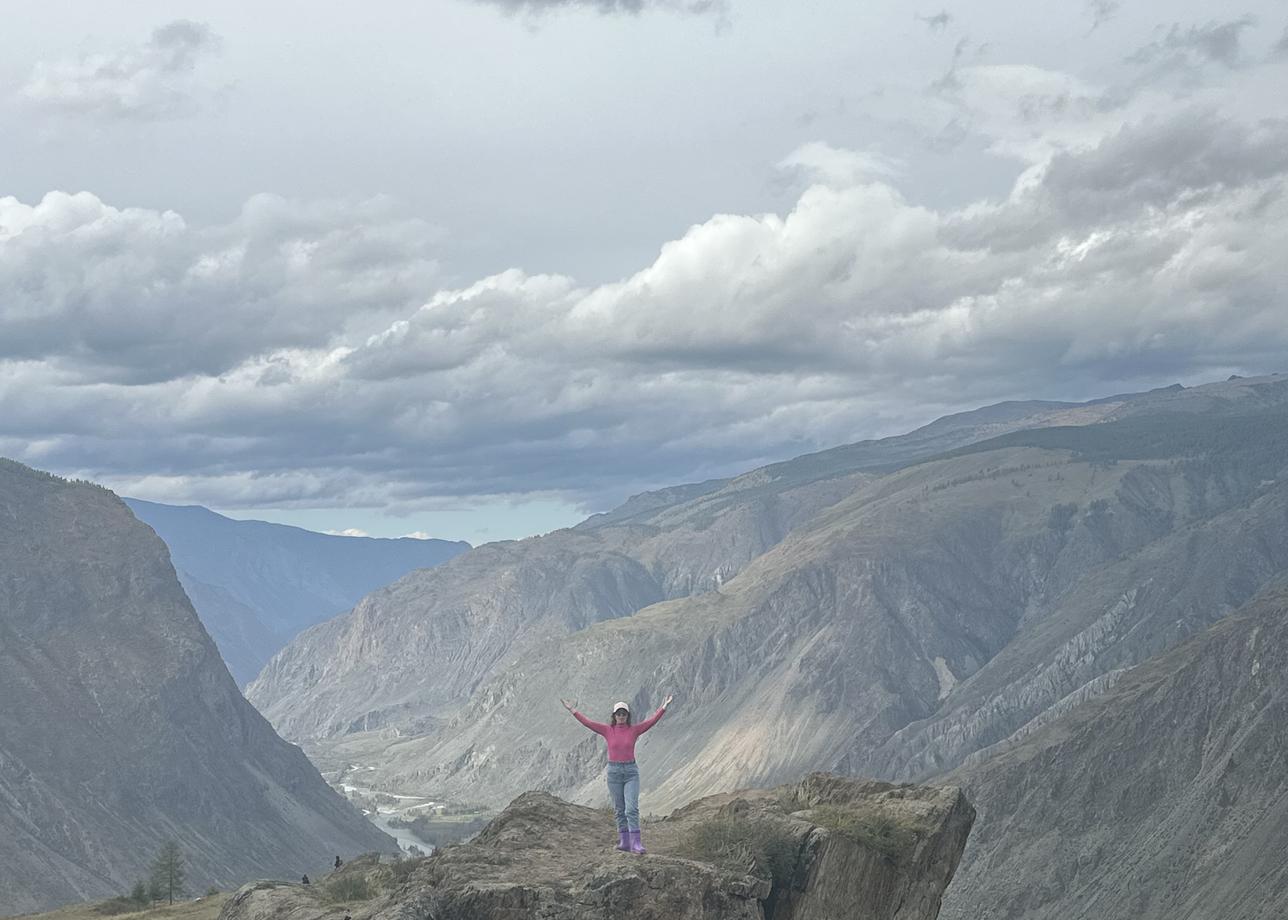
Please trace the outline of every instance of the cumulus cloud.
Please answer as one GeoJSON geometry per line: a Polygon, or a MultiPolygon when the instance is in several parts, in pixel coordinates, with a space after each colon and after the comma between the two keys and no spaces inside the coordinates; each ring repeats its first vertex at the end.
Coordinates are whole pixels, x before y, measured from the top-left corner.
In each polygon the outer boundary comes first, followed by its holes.
{"type": "Polygon", "coordinates": [[[1083,152],[1062,154],[1005,200],[942,213],[915,205],[871,173],[826,171],[786,215],[718,215],[665,246],[652,264],[618,283],[586,288],[567,278],[510,271],[438,295],[382,332],[347,345],[278,349],[223,372],[129,386],[66,385],[49,365],[10,360],[0,375],[0,400],[17,407],[16,389],[45,394],[29,412],[6,413],[0,437],[39,445],[43,460],[112,475],[134,493],[174,499],[193,492],[224,507],[340,503],[411,506],[436,496],[547,490],[595,502],[652,477],[684,479],[698,469],[729,470],[772,456],[852,438],[880,418],[890,425],[927,405],[955,406],[1002,394],[1021,395],[1062,387],[1274,364],[1288,355],[1282,296],[1288,278],[1279,255],[1288,243],[1288,139],[1282,124],[1239,125],[1208,112],[1135,125],[1083,152]],[[142,455],[154,469],[144,476],[134,467],[142,455]]]}
{"type": "Polygon", "coordinates": [[[197,65],[220,47],[220,39],[205,24],[179,19],[156,29],[145,43],[113,52],[88,54],[79,58],[37,63],[20,93],[29,103],[53,111],[89,115],[107,119],[152,120],[174,118],[196,112],[203,90],[196,78],[197,65]]]}
{"type": "Polygon", "coordinates": [[[662,245],[651,262],[607,285],[515,269],[435,291],[431,228],[399,217],[387,202],[339,206],[260,198],[225,226],[195,227],[175,213],[113,207],[90,195],[54,195],[32,205],[4,198],[0,209],[0,452],[61,472],[92,476],[132,495],[234,508],[347,506],[426,510],[447,498],[541,493],[601,508],[640,488],[734,472],[816,448],[900,430],[938,414],[1005,398],[1096,394],[1171,382],[1282,369],[1287,361],[1288,123],[1185,100],[1104,108],[1102,88],[1028,65],[962,68],[954,98],[1021,170],[1009,195],[934,208],[904,194],[899,163],[818,140],[786,152],[777,167],[797,182],[794,203],[781,212],[715,214],[662,245]]]}
{"type": "MultiPolygon", "coordinates": [[[[175,212],[110,206],[91,194],[53,192],[34,205],[0,197],[0,359],[49,361],[72,379],[137,383],[188,375],[218,375],[272,348],[322,346],[347,328],[371,327],[416,304],[437,274],[432,249],[437,231],[420,220],[400,217],[387,199],[302,203],[267,195],[254,196],[228,225],[196,228],[175,212]]],[[[287,382],[285,365],[272,361],[262,367],[262,385],[287,382]]]]}

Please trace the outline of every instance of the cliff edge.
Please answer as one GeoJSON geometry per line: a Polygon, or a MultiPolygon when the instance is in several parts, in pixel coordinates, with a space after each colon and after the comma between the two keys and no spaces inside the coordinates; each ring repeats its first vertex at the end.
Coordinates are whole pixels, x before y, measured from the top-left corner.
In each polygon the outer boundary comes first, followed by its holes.
{"type": "Polygon", "coordinates": [[[813,773],[796,784],[710,796],[690,803],[664,818],[644,821],[645,857],[618,852],[611,813],[573,804],[539,791],[521,794],[470,843],[448,847],[428,858],[381,866],[362,861],[310,886],[265,881],[243,887],[224,907],[219,920],[328,920],[349,914],[356,920],[582,920],[626,916],[639,920],[933,920],[961,856],[976,813],[958,788],[891,784],[813,773]],[[343,902],[342,890],[362,898],[343,902]]]}

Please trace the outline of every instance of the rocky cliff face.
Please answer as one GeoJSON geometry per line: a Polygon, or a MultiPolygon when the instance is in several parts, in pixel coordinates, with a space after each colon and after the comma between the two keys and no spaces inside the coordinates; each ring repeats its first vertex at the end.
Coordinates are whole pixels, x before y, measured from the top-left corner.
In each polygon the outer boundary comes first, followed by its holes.
{"type": "Polygon", "coordinates": [[[243,686],[255,677],[268,659],[304,628],[351,609],[364,595],[418,568],[432,567],[469,549],[468,543],[441,540],[383,539],[330,535],[266,522],[233,520],[198,506],[174,506],[128,498],[124,500],[139,519],[153,528],[166,544],[183,587],[237,682],[243,686]]]}
{"type": "MultiPolygon", "coordinates": [[[[361,915],[375,920],[430,918],[437,920],[590,920],[622,915],[645,920],[826,920],[849,915],[881,920],[934,920],[969,834],[974,812],[957,789],[899,786],[814,774],[801,782],[771,790],[754,790],[707,798],[643,826],[649,854],[643,857],[614,851],[611,813],[573,805],[542,792],[521,795],[471,843],[453,846],[403,869],[405,880],[360,908],[361,915]]],[[[334,915],[325,884],[310,887],[261,883],[241,889],[226,905],[220,920],[317,920],[334,915]]]]}
{"type": "Polygon", "coordinates": [[[1265,920],[1288,916],[1288,871],[1282,856],[1288,845],[1288,581],[1280,581],[1207,631],[1169,653],[1124,673],[1110,690],[1023,737],[992,749],[951,777],[966,784],[981,810],[981,820],[944,911],[944,917],[979,920],[1022,916],[1036,920],[1265,920]]]}
{"type": "Polygon", "coordinates": [[[120,892],[142,875],[162,841],[174,838],[186,853],[191,888],[232,884],[266,870],[294,875],[300,867],[325,865],[335,854],[391,846],[391,842],[330,790],[298,749],[282,741],[242,697],[180,587],[162,542],[110,492],[92,485],[69,482],[0,460],[0,828],[0,912],[17,913],[120,892]]]}

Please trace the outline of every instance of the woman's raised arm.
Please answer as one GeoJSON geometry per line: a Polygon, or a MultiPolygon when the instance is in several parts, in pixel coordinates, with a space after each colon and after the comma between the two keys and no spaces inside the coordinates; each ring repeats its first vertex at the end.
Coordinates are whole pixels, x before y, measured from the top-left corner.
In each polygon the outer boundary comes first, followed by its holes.
{"type": "Polygon", "coordinates": [[[606,724],[594,722],[579,712],[575,707],[573,703],[566,699],[562,699],[561,703],[579,722],[592,731],[602,735],[604,735],[608,728],[606,724]]]}
{"type": "Polygon", "coordinates": [[[669,694],[664,702],[654,714],[635,726],[635,734],[638,736],[649,730],[665,713],[674,698],[669,694]]]}

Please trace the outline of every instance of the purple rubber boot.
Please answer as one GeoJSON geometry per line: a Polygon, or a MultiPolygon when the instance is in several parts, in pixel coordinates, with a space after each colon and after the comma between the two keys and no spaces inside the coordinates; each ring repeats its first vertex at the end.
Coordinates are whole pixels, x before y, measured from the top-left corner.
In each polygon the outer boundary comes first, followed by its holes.
{"type": "Polygon", "coordinates": [[[629,842],[630,852],[637,854],[645,854],[646,851],[641,841],[641,832],[638,830],[629,831],[629,842]]]}
{"type": "Polygon", "coordinates": [[[619,831],[619,843],[616,848],[617,850],[625,852],[631,852],[631,843],[630,836],[628,831],[622,830],[624,831],[619,831]]]}

